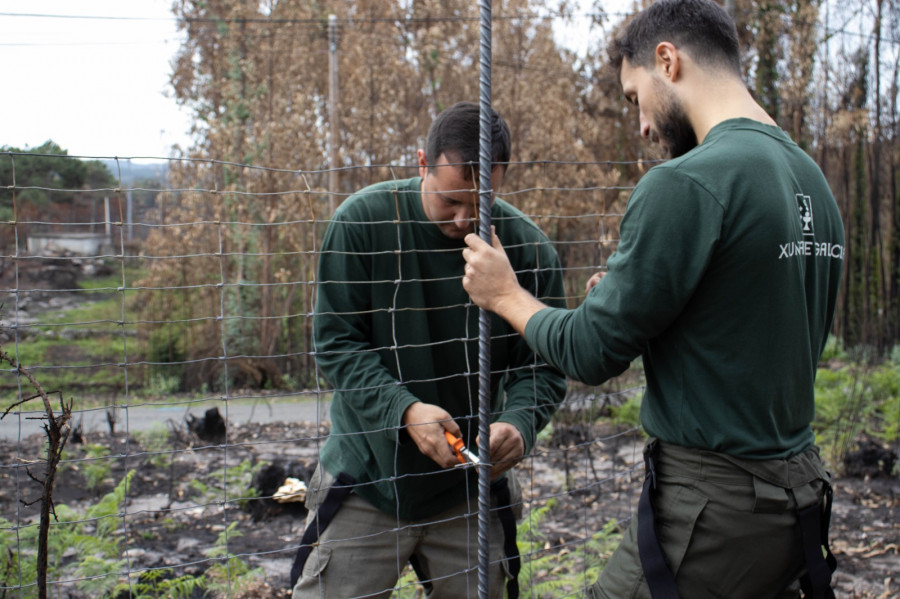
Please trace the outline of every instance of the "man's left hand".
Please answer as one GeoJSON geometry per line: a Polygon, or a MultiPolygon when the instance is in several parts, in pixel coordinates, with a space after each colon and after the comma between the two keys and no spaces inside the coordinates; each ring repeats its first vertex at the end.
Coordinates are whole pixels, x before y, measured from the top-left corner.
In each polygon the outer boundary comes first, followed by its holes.
{"type": "Polygon", "coordinates": [[[491,468],[490,477],[492,481],[503,473],[515,466],[524,455],[525,446],[524,441],[519,431],[514,425],[504,422],[497,422],[490,425],[490,454],[491,468]]]}

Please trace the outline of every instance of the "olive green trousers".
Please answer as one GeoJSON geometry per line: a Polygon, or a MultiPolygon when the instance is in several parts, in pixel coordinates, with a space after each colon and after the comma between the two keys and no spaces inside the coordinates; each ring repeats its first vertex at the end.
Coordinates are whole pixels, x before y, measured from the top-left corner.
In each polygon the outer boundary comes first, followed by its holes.
{"type": "MultiPolygon", "coordinates": [[[[800,532],[797,523],[797,510],[821,501],[831,480],[816,447],[787,460],[748,460],[661,443],[656,465],[658,489],[653,495],[657,535],[681,596],[685,599],[725,599],[796,598],[800,596],[799,577],[806,571],[800,532]]],[[[637,541],[637,517],[635,513],[624,539],[591,590],[590,596],[605,599],[650,599],[651,595],[642,570],[637,541]]]]}
{"type": "MultiPolygon", "coordinates": [[[[478,506],[474,498],[441,514],[423,521],[406,521],[380,511],[355,493],[351,493],[343,502],[328,527],[324,529],[303,567],[301,576],[293,590],[292,599],[314,599],[389,598],[410,559],[414,557],[432,588],[429,599],[461,599],[478,596],[479,571],[478,536],[478,506]]],[[[502,525],[496,510],[492,510],[490,521],[490,598],[497,599],[503,598],[509,575],[502,525]]],[[[320,465],[312,476],[306,502],[310,511],[307,522],[311,524],[335,478],[320,465]]],[[[511,505],[518,506],[521,501],[521,491],[510,471],[511,505]]]]}

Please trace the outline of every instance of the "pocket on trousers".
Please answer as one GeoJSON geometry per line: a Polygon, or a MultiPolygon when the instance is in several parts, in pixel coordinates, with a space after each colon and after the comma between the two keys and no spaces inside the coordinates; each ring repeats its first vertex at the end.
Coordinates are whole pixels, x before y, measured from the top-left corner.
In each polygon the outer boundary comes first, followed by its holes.
{"type": "Polygon", "coordinates": [[[667,490],[665,485],[660,488],[666,490],[654,498],[654,506],[656,513],[657,534],[673,574],[677,574],[695,531],[695,527],[698,520],[708,503],[708,498],[701,494],[682,486],[667,490]]]}
{"type": "Polygon", "coordinates": [[[325,570],[330,560],[332,554],[330,546],[317,545],[309,555],[304,565],[301,575],[301,580],[318,578],[325,570]]]}

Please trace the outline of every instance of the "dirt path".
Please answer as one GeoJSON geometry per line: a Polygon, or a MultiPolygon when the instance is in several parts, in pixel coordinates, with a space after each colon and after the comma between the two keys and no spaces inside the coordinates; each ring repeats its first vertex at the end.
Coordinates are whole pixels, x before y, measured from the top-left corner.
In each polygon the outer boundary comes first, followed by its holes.
{"type": "MultiPolygon", "coordinates": [[[[180,427],[190,414],[196,418],[202,417],[207,409],[217,407],[224,418],[229,422],[241,425],[304,421],[313,422],[328,419],[328,402],[318,401],[305,397],[269,399],[262,397],[255,399],[239,399],[224,401],[207,401],[163,406],[139,405],[116,408],[114,412],[116,420],[115,429],[120,432],[130,432],[145,431],[172,421],[180,427]]],[[[0,421],[0,439],[11,441],[23,439],[42,431],[41,412],[24,411],[10,413],[0,421]]],[[[80,425],[83,433],[110,432],[106,406],[92,409],[74,411],[73,418],[74,426],[80,425]]],[[[40,406],[39,400],[35,400],[26,405],[32,411],[40,406]]]]}

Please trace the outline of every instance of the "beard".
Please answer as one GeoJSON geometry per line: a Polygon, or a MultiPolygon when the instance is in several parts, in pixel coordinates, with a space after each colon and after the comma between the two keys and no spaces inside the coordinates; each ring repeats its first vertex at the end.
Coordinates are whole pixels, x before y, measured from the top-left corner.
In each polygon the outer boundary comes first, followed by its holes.
{"type": "Polygon", "coordinates": [[[657,132],[661,145],[665,148],[670,158],[676,158],[690,151],[698,145],[697,137],[680,100],[667,90],[660,81],[656,91],[660,96],[660,108],[659,125],[657,132]]]}
{"type": "Polygon", "coordinates": [[[696,134],[686,118],[678,119],[670,118],[664,125],[660,133],[660,138],[664,140],[665,145],[670,158],[676,158],[690,151],[698,145],[696,134]]]}

